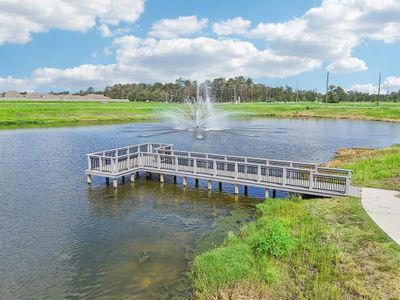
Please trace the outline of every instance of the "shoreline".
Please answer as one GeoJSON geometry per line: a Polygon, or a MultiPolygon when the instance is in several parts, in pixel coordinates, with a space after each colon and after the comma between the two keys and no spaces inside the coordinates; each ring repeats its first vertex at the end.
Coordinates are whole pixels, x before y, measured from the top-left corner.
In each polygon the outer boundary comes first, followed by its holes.
{"type": "MultiPolygon", "coordinates": [[[[191,269],[194,278],[195,296],[199,299],[213,299],[250,298],[254,299],[333,298],[400,298],[400,283],[397,279],[400,275],[400,248],[371,217],[362,203],[361,198],[344,197],[334,197],[329,199],[282,199],[278,201],[267,201],[258,205],[260,215],[253,221],[244,225],[238,234],[229,233],[224,242],[196,257],[191,269]],[[266,239],[271,232],[276,232],[266,239]]],[[[384,183],[400,177],[400,144],[389,147],[375,149],[363,148],[348,148],[338,149],[332,158],[326,165],[348,168],[352,165],[354,172],[354,180],[365,186],[382,187],[382,179],[384,183]],[[382,175],[376,173],[375,167],[380,164],[390,172],[382,175]]]]}
{"type": "MultiPolygon", "coordinates": [[[[38,123],[34,122],[3,124],[0,120],[0,130],[27,129],[33,129],[60,128],[92,126],[110,125],[127,124],[144,122],[148,123],[161,121],[162,117],[151,115],[153,116],[141,116],[130,118],[124,118],[92,120],[81,120],[61,122],[48,122],[38,123]]],[[[232,120],[251,119],[255,118],[260,119],[281,119],[304,120],[338,120],[361,121],[381,122],[397,124],[400,123],[400,120],[357,117],[343,116],[344,117],[334,116],[313,116],[291,115],[281,115],[260,113],[258,114],[248,114],[236,115],[232,120]]]]}
{"type": "MultiPolygon", "coordinates": [[[[103,103],[85,102],[10,102],[0,102],[0,130],[7,129],[63,127],[126,123],[138,121],[156,121],[161,119],[160,113],[182,107],[182,104],[157,102],[103,103]]],[[[396,123],[400,123],[400,103],[385,103],[378,107],[363,103],[347,103],[331,104],[327,107],[314,103],[272,103],[252,102],[238,104],[216,103],[216,108],[231,114],[235,118],[277,118],[300,119],[324,119],[347,120],[374,121],[396,123]]]]}

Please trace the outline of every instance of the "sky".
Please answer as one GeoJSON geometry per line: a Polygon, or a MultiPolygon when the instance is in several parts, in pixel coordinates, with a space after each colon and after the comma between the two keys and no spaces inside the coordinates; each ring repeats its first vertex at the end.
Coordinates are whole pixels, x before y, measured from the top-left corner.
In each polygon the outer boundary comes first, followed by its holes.
{"type": "Polygon", "coordinates": [[[326,72],[330,71],[330,83],[348,89],[376,94],[379,74],[382,73],[382,88],[385,92],[400,90],[400,0],[246,0],[84,0],[0,0],[0,91],[75,91],[92,87],[101,91],[105,86],[119,83],[148,82],[173,82],[178,78],[201,80],[222,77],[245,76],[271,86],[291,86],[323,92],[325,88],[326,72]]]}

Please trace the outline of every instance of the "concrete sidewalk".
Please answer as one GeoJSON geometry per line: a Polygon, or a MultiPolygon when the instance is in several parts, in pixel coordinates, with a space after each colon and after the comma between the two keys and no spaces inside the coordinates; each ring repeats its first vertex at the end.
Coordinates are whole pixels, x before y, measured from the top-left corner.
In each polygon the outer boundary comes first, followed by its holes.
{"type": "Polygon", "coordinates": [[[361,195],[361,201],[364,208],[377,225],[384,231],[396,242],[400,245],[400,192],[396,191],[390,191],[381,189],[367,188],[362,188],[361,195]]]}

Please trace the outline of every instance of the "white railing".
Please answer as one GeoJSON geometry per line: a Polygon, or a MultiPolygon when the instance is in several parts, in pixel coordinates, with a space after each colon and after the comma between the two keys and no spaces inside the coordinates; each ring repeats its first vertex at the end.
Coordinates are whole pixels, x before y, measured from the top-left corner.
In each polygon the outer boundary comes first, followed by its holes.
{"type": "Polygon", "coordinates": [[[104,176],[116,177],[131,173],[138,170],[142,170],[166,172],[184,176],[202,177],[217,180],[233,181],[240,183],[280,187],[284,190],[294,188],[305,191],[309,190],[329,192],[348,195],[351,183],[351,170],[321,167],[316,164],[286,161],[270,160],[258,158],[214,154],[197,152],[177,151],[172,149],[173,145],[151,143],[119,148],[88,154],[88,172],[104,176]]]}

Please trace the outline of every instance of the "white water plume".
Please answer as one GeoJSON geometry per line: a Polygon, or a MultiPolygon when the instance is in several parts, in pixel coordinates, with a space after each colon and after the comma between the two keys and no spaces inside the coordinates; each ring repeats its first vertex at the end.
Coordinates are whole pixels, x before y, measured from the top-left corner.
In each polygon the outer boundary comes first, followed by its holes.
{"type": "Polygon", "coordinates": [[[146,133],[141,135],[141,137],[148,137],[159,136],[169,134],[173,134],[181,132],[193,132],[195,138],[201,140],[206,137],[207,132],[216,131],[228,134],[247,136],[252,137],[256,136],[249,131],[260,132],[261,128],[238,128],[230,125],[228,119],[229,113],[220,111],[215,106],[211,99],[209,88],[206,82],[197,87],[197,98],[188,98],[184,100],[185,105],[172,111],[167,111],[162,113],[164,121],[162,125],[156,128],[148,129],[146,133]]]}

